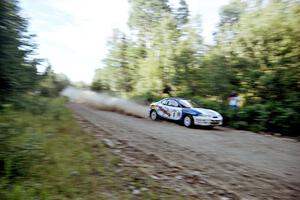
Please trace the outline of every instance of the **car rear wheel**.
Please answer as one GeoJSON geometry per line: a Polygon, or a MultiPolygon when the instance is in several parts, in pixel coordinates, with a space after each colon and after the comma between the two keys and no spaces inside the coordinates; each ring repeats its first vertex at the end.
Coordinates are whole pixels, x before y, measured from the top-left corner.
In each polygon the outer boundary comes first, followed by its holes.
{"type": "Polygon", "coordinates": [[[184,117],[183,122],[184,126],[188,127],[192,127],[193,125],[193,118],[189,115],[188,115],[184,117]]]}
{"type": "Polygon", "coordinates": [[[157,112],[154,110],[152,110],[150,114],[150,118],[154,121],[156,121],[158,119],[157,112]]]}

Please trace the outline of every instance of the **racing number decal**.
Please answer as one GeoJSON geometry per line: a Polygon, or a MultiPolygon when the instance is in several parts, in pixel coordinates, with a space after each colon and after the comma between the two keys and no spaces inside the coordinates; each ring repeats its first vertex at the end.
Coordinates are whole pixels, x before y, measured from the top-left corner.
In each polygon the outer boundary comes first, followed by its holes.
{"type": "Polygon", "coordinates": [[[179,109],[173,109],[172,112],[171,118],[175,120],[176,120],[180,119],[181,115],[181,110],[179,109]]]}

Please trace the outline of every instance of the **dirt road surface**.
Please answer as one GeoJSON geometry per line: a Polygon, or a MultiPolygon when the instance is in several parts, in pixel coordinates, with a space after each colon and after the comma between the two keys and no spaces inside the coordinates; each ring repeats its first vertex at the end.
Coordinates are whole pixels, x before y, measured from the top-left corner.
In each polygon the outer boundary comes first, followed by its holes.
{"type": "Polygon", "coordinates": [[[211,130],[197,129],[189,129],[175,123],[160,121],[156,122],[146,119],[134,117],[112,112],[95,110],[78,104],[70,104],[69,107],[85,127],[89,127],[93,131],[101,130],[106,133],[98,137],[109,139],[114,144],[112,148],[123,157],[125,163],[135,166],[140,170],[154,179],[179,192],[187,195],[187,199],[219,199],[223,200],[234,199],[300,199],[300,143],[291,139],[262,135],[245,131],[239,131],[221,127],[211,130]]]}

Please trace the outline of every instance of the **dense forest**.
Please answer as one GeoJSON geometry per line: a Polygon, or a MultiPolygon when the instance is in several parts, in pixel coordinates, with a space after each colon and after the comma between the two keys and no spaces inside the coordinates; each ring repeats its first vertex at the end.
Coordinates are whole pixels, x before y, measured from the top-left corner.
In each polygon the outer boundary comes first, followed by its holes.
{"type": "Polygon", "coordinates": [[[17,103],[22,95],[30,93],[40,93],[45,96],[53,96],[57,95],[59,90],[69,83],[68,79],[64,76],[55,74],[50,64],[47,64],[47,69],[43,73],[38,73],[37,68],[38,65],[42,65],[47,61],[45,60],[36,58],[37,45],[34,42],[34,35],[27,31],[28,21],[20,15],[20,9],[18,6],[18,2],[14,0],[10,1],[5,0],[0,2],[0,78],[0,106],[4,103],[13,102],[17,103]]]}
{"type": "Polygon", "coordinates": [[[34,36],[27,30],[28,22],[20,13],[20,9],[16,0],[1,0],[0,3],[0,199],[34,199],[31,195],[42,188],[33,189],[30,180],[38,173],[38,169],[33,170],[32,167],[41,164],[42,156],[45,151],[45,144],[46,135],[50,129],[55,132],[59,127],[53,124],[59,120],[63,120],[63,115],[64,109],[62,100],[55,99],[59,93],[69,82],[65,76],[55,74],[50,65],[47,65],[45,71],[39,73],[36,68],[46,62],[36,57],[37,46],[34,41],[34,36]]]}
{"type": "Polygon", "coordinates": [[[201,16],[191,17],[185,0],[178,1],[178,6],[172,8],[167,0],[130,0],[130,16],[128,22],[130,32],[126,34],[116,29],[113,36],[108,42],[108,53],[104,61],[104,67],[97,70],[92,85],[92,89],[98,91],[104,91],[134,99],[151,101],[170,96],[191,98],[199,102],[206,107],[213,108],[221,112],[225,118],[225,123],[236,128],[249,129],[254,131],[275,132],[292,135],[299,135],[296,130],[300,120],[300,1],[292,0],[249,1],[235,0],[222,7],[219,13],[220,21],[214,34],[214,42],[211,46],[204,43],[202,36],[201,16]],[[233,92],[237,92],[241,100],[239,110],[234,112],[228,109],[228,97],[233,92]]]}

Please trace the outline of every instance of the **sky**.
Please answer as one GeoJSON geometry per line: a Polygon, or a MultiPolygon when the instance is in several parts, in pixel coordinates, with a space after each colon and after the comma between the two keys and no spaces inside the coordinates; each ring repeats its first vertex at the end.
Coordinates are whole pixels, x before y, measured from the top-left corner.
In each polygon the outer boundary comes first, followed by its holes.
{"type": "MultiPolygon", "coordinates": [[[[113,29],[117,28],[127,33],[127,22],[129,15],[129,7],[128,0],[20,0],[20,6],[22,9],[22,14],[29,19],[29,31],[36,35],[35,42],[39,45],[37,57],[47,59],[56,73],[62,73],[68,76],[71,81],[76,82],[81,81],[87,83],[91,83],[96,69],[104,66],[102,62],[107,52],[106,44],[108,40],[112,35],[113,29]]],[[[200,14],[202,18],[202,24],[204,41],[209,44],[212,43],[212,34],[219,19],[218,13],[221,6],[227,4],[230,0],[186,0],[192,17],[200,14]]],[[[170,0],[171,4],[176,5],[177,0],[170,0]]],[[[44,70],[41,66],[40,70],[44,70]]]]}

